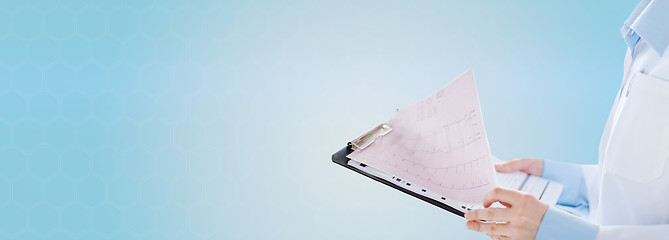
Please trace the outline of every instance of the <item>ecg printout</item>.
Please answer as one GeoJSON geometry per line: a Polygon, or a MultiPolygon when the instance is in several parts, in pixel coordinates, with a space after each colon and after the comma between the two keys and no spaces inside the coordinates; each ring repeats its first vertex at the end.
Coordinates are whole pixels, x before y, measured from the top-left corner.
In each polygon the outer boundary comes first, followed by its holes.
{"type": "Polygon", "coordinates": [[[480,111],[480,107],[472,70],[470,69],[434,94],[410,106],[398,110],[390,123],[393,130],[364,149],[355,151],[347,156],[352,159],[367,164],[398,177],[403,177],[406,181],[417,184],[448,198],[470,203],[481,203],[486,194],[496,187],[494,169],[480,111]]]}

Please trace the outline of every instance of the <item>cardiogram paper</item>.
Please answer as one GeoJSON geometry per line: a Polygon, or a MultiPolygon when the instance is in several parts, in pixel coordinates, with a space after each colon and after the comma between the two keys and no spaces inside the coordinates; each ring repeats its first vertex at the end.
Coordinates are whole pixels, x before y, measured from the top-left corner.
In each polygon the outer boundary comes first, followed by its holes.
{"type": "Polygon", "coordinates": [[[353,151],[348,157],[399,177],[449,198],[468,203],[481,203],[485,195],[495,188],[494,168],[484,127],[476,88],[472,70],[470,69],[434,94],[410,106],[398,110],[391,122],[393,130],[363,150],[353,151]]]}

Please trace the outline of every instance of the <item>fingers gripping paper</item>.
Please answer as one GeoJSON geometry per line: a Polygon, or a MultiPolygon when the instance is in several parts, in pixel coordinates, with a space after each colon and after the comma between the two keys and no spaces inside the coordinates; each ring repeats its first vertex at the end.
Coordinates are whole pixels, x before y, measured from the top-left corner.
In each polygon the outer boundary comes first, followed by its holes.
{"type": "Polygon", "coordinates": [[[391,122],[393,130],[364,149],[355,151],[347,157],[372,166],[447,197],[460,201],[472,203],[481,203],[488,192],[495,188],[494,169],[484,128],[473,73],[470,69],[434,94],[410,106],[398,110],[391,122]]]}

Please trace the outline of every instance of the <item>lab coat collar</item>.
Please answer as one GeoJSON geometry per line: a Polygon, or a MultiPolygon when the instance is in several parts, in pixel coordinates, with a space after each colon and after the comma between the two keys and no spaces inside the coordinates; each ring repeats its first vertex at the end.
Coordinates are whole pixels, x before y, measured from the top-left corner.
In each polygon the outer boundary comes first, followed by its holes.
{"type": "MultiPolygon", "coordinates": [[[[626,40],[635,33],[655,51],[661,57],[669,44],[669,15],[669,0],[642,0],[637,6],[624,24],[621,30],[621,33],[626,40]]],[[[635,46],[628,46],[632,49],[635,46]]]]}

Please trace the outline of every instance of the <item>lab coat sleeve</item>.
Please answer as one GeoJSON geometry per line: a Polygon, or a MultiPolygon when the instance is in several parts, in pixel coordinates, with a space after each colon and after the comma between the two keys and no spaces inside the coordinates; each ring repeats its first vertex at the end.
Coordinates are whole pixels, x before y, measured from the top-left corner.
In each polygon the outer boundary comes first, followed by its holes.
{"type": "Polygon", "coordinates": [[[643,239],[647,239],[651,240],[658,239],[666,239],[669,235],[669,224],[665,224],[661,225],[633,225],[615,226],[599,226],[599,233],[596,239],[599,240],[612,240],[643,239]]]}
{"type": "Polygon", "coordinates": [[[588,173],[591,171],[584,171],[583,165],[545,160],[542,177],[562,184],[564,186],[563,191],[558,200],[557,205],[560,208],[574,214],[581,216],[587,216],[589,212],[588,187],[586,184],[586,179],[590,179],[590,176],[584,176],[584,173],[588,173]]]}
{"type": "Polygon", "coordinates": [[[573,240],[595,240],[598,234],[599,227],[592,223],[581,218],[554,207],[549,207],[549,208],[543,218],[535,239],[540,240],[566,239],[573,240]]]}
{"type": "Polygon", "coordinates": [[[589,213],[588,190],[588,184],[593,184],[586,180],[593,179],[593,172],[589,170],[588,166],[545,160],[542,177],[563,184],[564,188],[556,207],[550,207],[547,211],[543,218],[537,233],[536,239],[560,239],[583,240],[592,240],[596,239],[600,227],[576,215],[585,216],[589,213]]]}

